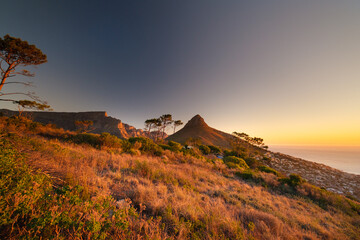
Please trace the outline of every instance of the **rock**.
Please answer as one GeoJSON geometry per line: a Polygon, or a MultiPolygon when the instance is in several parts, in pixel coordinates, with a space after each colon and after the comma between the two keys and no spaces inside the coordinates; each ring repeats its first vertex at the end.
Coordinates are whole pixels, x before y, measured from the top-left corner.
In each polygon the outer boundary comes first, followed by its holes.
{"type": "MultiPolygon", "coordinates": [[[[147,132],[124,123],[120,120],[112,117],[109,117],[105,111],[91,112],[46,112],[28,111],[22,113],[34,121],[39,122],[45,124],[54,124],[57,126],[66,130],[74,131],[76,130],[75,121],[81,121],[88,120],[93,121],[92,130],[91,132],[100,134],[104,132],[107,132],[118,137],[125,139],[131,137],[148,136],[147,132]]],[[[0,113],[5,116],[11,116],[18,115],[18,111],[13,111],[5,109],[0,109],[0,113]]]]}

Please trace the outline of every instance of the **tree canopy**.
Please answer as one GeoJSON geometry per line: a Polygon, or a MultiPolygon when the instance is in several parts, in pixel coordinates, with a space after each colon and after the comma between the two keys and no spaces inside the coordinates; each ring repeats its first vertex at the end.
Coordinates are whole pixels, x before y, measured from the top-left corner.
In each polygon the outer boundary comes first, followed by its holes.
{"type": "Polygon", "coordinates": [[[23,92],[19,92],[5,93],[2,91],[5,84],[21,84],[27,86],[31,86],[31,83],[27,82],[15,81],[7,81],[8,79],[17,75],[21,75],[30,77],[34,77],[34,74],[25,69],[18,69],[21,67],[25,67],[31,65],[38,65],[47,62],[47,56],[39,49],[34,45],[30,44],[26,41],[24,41],[19,38],[12,37],[8,35],[5,35],[4,38],[0,38],[0,72],[1,76],[0,89],[0,97],[7,96],[11,96],[24,95],[30,98],[35,101],[21,100],[16,100],[12,98],[4,98],[0,99],[0,101],[10,101],[21,106],[25,105],[30,108],[36,108],[42,110],[49,107],[46,103],[42,101],[32,92],[25,93],[23,92]]]}

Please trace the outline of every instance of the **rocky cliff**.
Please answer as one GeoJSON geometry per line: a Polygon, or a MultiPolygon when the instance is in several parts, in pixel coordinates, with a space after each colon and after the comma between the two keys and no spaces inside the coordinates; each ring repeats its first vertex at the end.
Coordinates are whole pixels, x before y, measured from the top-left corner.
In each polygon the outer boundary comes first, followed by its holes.
{"type": "MultiPolygon", "coordinates": [[[[125,138],[141,136],[147,136],[148,134],[144,131],[136,128],[130,125],[124,123],[120,120],[112,117],[109,117],[105,111],[93,112],[43,112],[29,111],[22,113],[34,121],[39,122],[45,124],[54,124],[61,128],[72,131],[76,130],[75,121],[80,121],[89,120],[93,121],[92,129],[91,133],[98,133],[107,132],[121,138],[125,138]]],[[[9,116],[18,115],[18,111],[13,111],[5,109],[0,109],[0,113],[5,116],[9,116]]]]}

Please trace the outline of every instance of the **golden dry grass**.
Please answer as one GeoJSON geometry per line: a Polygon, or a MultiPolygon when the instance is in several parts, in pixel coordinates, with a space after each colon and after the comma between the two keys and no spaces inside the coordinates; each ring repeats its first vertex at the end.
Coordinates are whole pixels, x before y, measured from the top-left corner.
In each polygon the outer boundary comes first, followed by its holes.
{"type": "MultiPolygon", "coordinates": [[[[5,128],[22,136],[23,140],[18,146],[19,150],[27,154],[29,165],[44,172],[53,177],[74,184],[80,184],[86,188],[90,196],[94,197],[111,195],[117,200],[120,207],[127,206],[126,199],[130,199],[133,205],[142,212],[144,219],[161,217],[161,225],[136,223],[153,238],[194,239],[359,239],[359,216],[350,216],[337,209],[324,210],[310,200],[295,196],[283,194],[253,183],[246,182],[234,176],[233,172],[220,162],[214,163],[165,150],[163,157],[156,157],[144,155],[115,154],[109,151],[96,149],[90,146],[68,143],[53,139],[49,139],[34,135],[22,134],[22,129],[1,125],[0,127],[5,128]],[[164,233],[158,234],[160,228],[164,233]]],[[[260,173],[265,182],[271,185],[279,185],[274,174],[260,173]]],[[[48,132],[53,131],[53,135],[65,133],[60,130],[52,130],[42,126],[37,132],[48,132]]]]}

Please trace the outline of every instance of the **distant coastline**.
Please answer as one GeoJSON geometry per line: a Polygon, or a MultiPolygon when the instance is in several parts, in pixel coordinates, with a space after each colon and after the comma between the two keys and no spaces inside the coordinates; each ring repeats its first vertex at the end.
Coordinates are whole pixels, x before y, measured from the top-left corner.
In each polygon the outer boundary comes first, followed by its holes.
{"type": "Polygon", "coordinates": [[[310,146],[302,145],[270,145],[269,150],[286,154],[306,160],[318,163],[321,163],[345,172],[360,175],[360,146],[318,146],[308,145],[310,146]]]}

